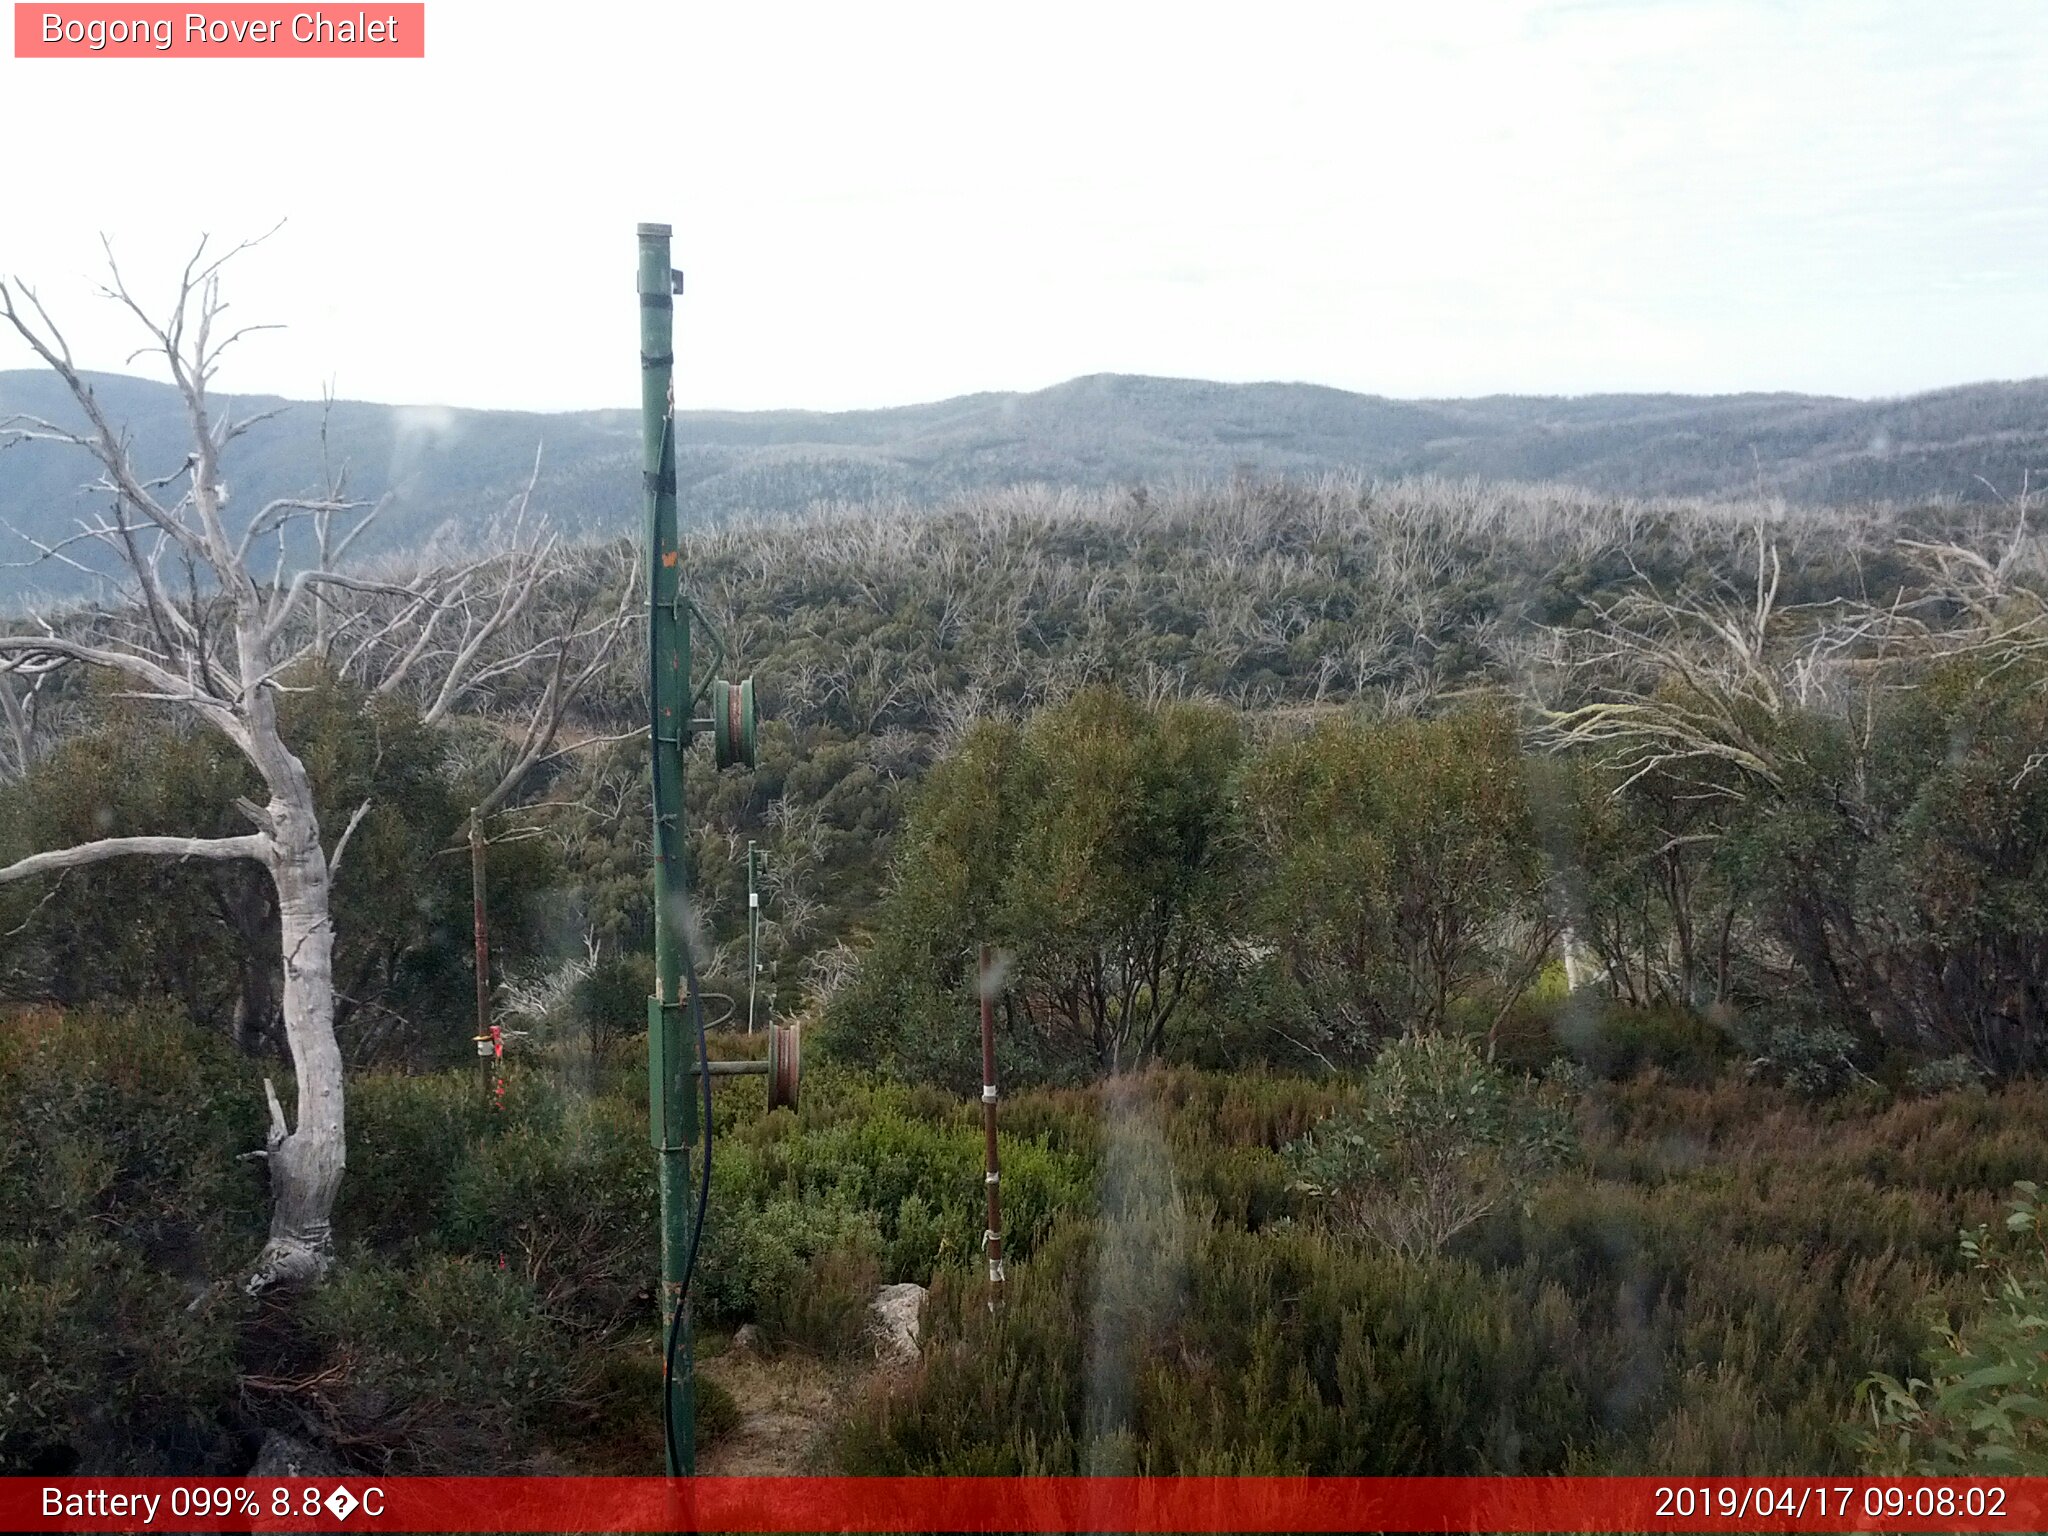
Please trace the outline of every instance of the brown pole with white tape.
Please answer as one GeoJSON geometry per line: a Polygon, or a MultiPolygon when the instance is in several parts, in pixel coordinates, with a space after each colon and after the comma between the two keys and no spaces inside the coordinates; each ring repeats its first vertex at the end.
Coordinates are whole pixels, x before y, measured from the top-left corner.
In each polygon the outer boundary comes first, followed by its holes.
{"type": "Polygon", "coordinates": [[[486,1059],[485,1076],[487,1084],[494,1069],[489,1063],[493,1043],[491,1031],[486,876],[486,843],[479,818],[473,810],[469,825],[473,898],[473,940],[476,1028],[474,1039],[479,1057],[486,1059]]]}
{"type": "Polygon", "coordinates": [[[997,1088],[996,1084],[993,1015],[994,972],[990,947],[981,947],[978,973],[982,1054],[982,1098],[985,1138],[986,1225],[984,1239],[990,1288],[989,1304],[992,1310],[1002,1299],[1005,1281],[1002,1252],[1000,1178],[997,1130],[997,1088]]]}

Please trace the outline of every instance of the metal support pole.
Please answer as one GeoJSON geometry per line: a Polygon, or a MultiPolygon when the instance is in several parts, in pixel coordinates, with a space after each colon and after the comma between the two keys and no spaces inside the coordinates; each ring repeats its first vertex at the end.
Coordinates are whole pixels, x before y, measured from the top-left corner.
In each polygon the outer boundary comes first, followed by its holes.
{"type": "Polygon", "coordinates": [[[978,977],[982,1063],[982,1096],[985,1142],[986,1227],[984,1237],[990,1289],[989,1305],[992,1309],[1001,1303],[1005,1284],[1001,1228],[1000,1175],[997,1124],[997,1098],[993,1018],[994,969],[990,947],[984,944],[980,951],[978,977]]]}
{"type": "MultiPolygon", "coordinates": [[[[691,639],[687,605],[681,601],[673,408],[673,297],[681,284],[670,264],[670,226],[642,223],[638,228],[644,503],[648,578],[648,626],[653,814],[653,900],[656,993],[649,1003],[650,1136],[657,1153],[661,1225],[661,1319],[665,1330],[682,1291],[690,1233],[691,1161],[697,1130],[680,956],[688,872],[683,826],[684,754],[689,739],[691,639]]],[[[673,1372],[665,1384],[676,1429],[676,1446],[667,1469],[672,1476],[694,1473],[694,1371],[687,1310],[673,1372]]]]}

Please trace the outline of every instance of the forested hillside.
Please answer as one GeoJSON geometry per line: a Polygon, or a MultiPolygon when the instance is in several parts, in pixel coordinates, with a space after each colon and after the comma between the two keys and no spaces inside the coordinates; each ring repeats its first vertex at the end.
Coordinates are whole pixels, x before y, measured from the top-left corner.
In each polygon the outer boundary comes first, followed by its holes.
{"type": "MultiPolygon", "coordinates": [[[[1097,374],[1031,393],[992,393],[892,409],[846,412],[680,412],[678,472],[691,515],[714,521],[751,513],[797,514],[821,502],[940,504],[960,494],[1028,483],[1085,489],[1350,471],[1386,478],[1425,475],[1571,484],[1628,496],[1777,497],[1805,505],[1995,499],[2048,459],[2048,381],[1975,385],[1883,402],[1776,394],[1700,397],[1650,395],[1402,401],[1303,384],[1239,384],[1097,374]]],[[[637,509],[637,421],[629,411],[538,414],[246,398],[235,403],[246,412],[286,408],[241,445],[236,492],[258,500],[304,491],[321,480],[321,465],[346,466],[356,495],[394,499],[363,551],[417,549],[445,521],[472,528],[521,488],[539,450],[539,497],[564,528],[598,534],[626,531],[637,509]]],[[[21,561],[69,534],[83,507],[76,468],[61,451],[32,443],[0,457],[0,560],[21,561]]],[[[145,460],[182,455],[183,416],[167,386],[100,374],[94,384],[145,460]]],[[[0,371],[0,422],[19,413],[73,424],[69,403],[46,375],[0,371]]],[[[0,571],[0,594],[84,591],[90,579],[62,561],[0,571]]]]}
{"type": "MultiPolygon", "coordinates": [[[[701,1309],[706,1445],[733,1431],[759,1360],[840,1374],[808,1466],[867,1472],[1807,1472],[2044,1466],[2032,1301],[2048,1283],[2025,1181],[2048,1167],[2039,1077],[2048,1060],[2048,619],[2041,540],[2018,504],[1836,510],[1329,476],[1175,489],[1031,490],[724,524],[688,541],[685,577],[762,698],[761,761],[751,773],[691,761],[694,869],[715,1026],[741,1001],[745,842],[766,850],[765,941],[777,1014],[811,1026],[806,1103],[769,1114],[755,1085],[725,1079],[701,1309]],[[972,958],[996,944],[1009,1295],[985,1305],[972,958]],[[930,1284],[929,1341],[914,1366],[863,1368],[865,1301],[883,1280],[930,1284]],[[1963,1380],[1986,1353],[2011,1365],[1998,1414],[1963,1380]],[[1955,1242],[2018,1200],[2016,1236],[1955,1242]]],[[[333,1275],[307,1297],[248,1299],[225,1283],[261,1241],[260,1080],[283,1064],[249,1013],[250,870],[171,862],[100,866],[1,887],[0,1465],[239,1471],[279,1431],[364,1470],[649,1470],[656,1464],[655,1217],[642,1059],[650,933],[643,653],[623,646],[590,682],[562,745],[486,824],[495,1016],[517,1032],[500,1103],[473,1058],[467,817],[549,689],[544,667],[495,672],[436,724],[335,647],[285,692],[279,715],[328,825],[369,803],[335,886],[335,968],[351,1116],[333,1275]]],[[[0,861],[111,830],[219,836],[248,780],[234,756],[153,704],[54,670],[4,757],[0,861]]],[[[566,566],[509,646],[603,608],[621,564],[599,549],[566,566]]],[[[65,633],[90,637],[118,619],[74,612],[65,633]]]]}

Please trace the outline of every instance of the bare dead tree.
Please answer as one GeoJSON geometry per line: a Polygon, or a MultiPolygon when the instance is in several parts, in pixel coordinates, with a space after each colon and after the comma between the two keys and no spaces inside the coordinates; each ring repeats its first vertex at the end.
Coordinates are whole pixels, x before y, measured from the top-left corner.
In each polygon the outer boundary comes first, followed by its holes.
{"type": "Polygon", "coordinates": [[[1602,679],[1587,703],[1544,713],[1541,734],[1553,749],[1590,749],[1628,785],[1648,773],[1664,774],[1705,795],[1742,797],[1744,783],[1777,786],[1780,774],[1771,726],[1795,709],[1858,693],[1867,709],[1877,689],[1930,662],[1966,659],[1990,673],[2048,657],[2048,609],[2023,489],[2013,533],[1989,555],[1961,544],[1896,540],[1918,571],[1917,585],[1886,598],[1831,602],[1808,609],[1789,608],[1780,601],[1781,567],[1778,543],[1755,530],[1753,583],[1748,591],[1731,585],[1701,601],[1667,597],[1648,585],[1605,609],[1589,639],[1552,632],[1568,654],[1566,670],[1602,679]]]}
{"type": "MultiPolygon", "coordinates": [[[[490,989],[487,930],[488,819],[505,806],[541,764],[561,754],[555,747],[573,705],[588,685],[604,671],[635,616],[633,562],[627,558],[615,605],[588,624],[589,602],[580,601],[554,635],[510,648],[510,656],[473,670],[472,686],[541,664],[546,666],[546,682],[537,701],[526,711],[516,743],[497,780],[472,807],[469,820],[475,941],[474,957],[479,1039],[490,1025],[490,989]]],[[[444,684],[433,706],[444,711],[454,696],[444,684]]],[[[526,836],[531,829],[513,828],[511,837],[526,836]]],[[[475,655],[474,648],[463,646],[457,655],[475,655]]],[[[578,741],[577,747],[618,736],[578,741]]]]}
{"type": "Polygon", "coordinates": [[[1620,789],[1653,772],[1683,779],[1704,795],[1739,796],[1745,777],[1776,784],[1779,773],[1766,725],[1782,717],[1793,702],[1782,657],[1782,615],[1778,599],[1781,572],[1776,547],[1758,535],[1754,595],[1730,591],[1700,603],[1665,597],[1649,586],[1606,608],[1592,644],[1575,662],[1579,669],[1604,679],[1593,699],[1568,710],[1546,711],[1541,732],[1552,750],[1590,750],[1619,775],[1620,789]]]}
{"type": "MultiPolygon", "coordinates": [[[[2048,607],[2023,491],[2011,537],[1969,545],[1897,540],[1913,571],[1895,593],[1796,607],[1781,604],[1778,542],[1756,529],[1754,582],[1691,600],[1666,596],[1648,586],[1606,609],[1597,632],[1555,632],[1559,672],[1586,702],[1541,712],[1538,735],[1552,750],[1582,752],[1605,770],[1615,797],[1637,788],[1663,842],[1647,855],[1671,914],[1671,974],[1687,992],[1696,973],[1712,968],[1724,992],[1737,903],[1724,892],[1707,928],[1695,921],[1700,861],[1736,824],[1711,808],[1744,805],[1771,817],[1819,772],[1833,775],[1827,801],[1849,839],[1866,845],[1883,836],[1884,817],[1866,794],[1886,695],[1909,690],[1935,670],[1959,665],[1978,688],[2015,669],[2035,687],[2048,654],[2048,607]],[[1819,713],[1848,730],[1849,765],[1817,768],[1808,731],[1784,728],[1795,715],[1819,713]]],[[[1941,949],[1887,947],[1885,919],[1856,912],[1823,883],[1807,882],[1780,934],[1785,959],[1799,963],[1824,989],[1884,1030],[1969,1039],[1972,1052],[1999,1052],[1974,1022],[1990,1014],[1956,1000],[1986,971],[1941,949]],[[1913,966],[1931,967],[1939,980],[1902,982],[1913,966]]],[[[1654,985],[1662,962],[1645,952],[1640,965],[1644,985],[1654,985]]],[[[2048,755],[2022,762],[2010,781],[2016,788],[2048,755]]]]}
{"type": "MultiPolygon", "coordinates": [[[[120,582],[116,600],[84,614],[30,620],[30,632],[0,635],[0,675],[16,704],[54,669],[77,664],[105,670],[128,685],[121,696],[178,710],[226,738],[257,773],[266,799],[234,801],[252,830],[228,837],[121,836],[37,853],[0,869],[2,883],[133,856],[257,863],[275,887],[282,970],[282,1029],[296,1079],[296,1112],[289,1121],[271,1080],[264,1082],[270,1117],[264,1150],[274,1199],[268,1241],[243,1284],[249,1293],[318,1281],[331,1261],[330,1216],[345,1164],[343,1074],[335,1033],[332,882],[369,804],[358,805],[330,845],[322,833],[307,770],[278,731],[278,696],[352,640],[356,657],[391,658],[377,692],[429,674],[442,712],[504,658],[489,647],[545,578],[544,540],[458,566],[374,578],[333,568],[375,509],[344,495],[338,475],[319,493],[274,499],[231,528],[224,454],[267,414],[238,417],[209,393],[224,352],[260,326],[230,329],[220,288],[221,269],[255,240],[214,255],[202,239],[161,319],[136,300],[109,248],[105,297],[129,312],[147,337],[134,357],[160,358],[183,402],[192,448],[181,467],[147,476],[77,365],[63,332],[29,286],[0,284],[0,318],[65,385],[83,426],[20,416],[0,424],[0,443],[56,442],[89,455],[111,509],[44,554],[67,559],[69,547],[97,545],[113,555],[120,582]],[[310,520],[321,562],[287,575],[282,552],[285,528],[310,520]],[[269,580],[254,575],[254,561],[275,543],[281,552],[269,580]],[[437,651],[436,636],[457,638],[437,651]]],[[[558,667],[536,717],[559,724],[555,708],[572,677],[558,667]]]]}
{"type": "MultiPolygon", "coordinates": [[[[471,814],[480,821],[505,808],[539,766],[566,753],[644,733],[644,727],[622,733],[583,736],[564,745],[562,738],[581,697],[608,669],[621,643],[632,633],[638,610],[634,558],[623,544],[593,552],[606,565],[591,586],[577,585],[584,594],[566,614],[532,619],[531,633],[514,632],[502,655],[474,668],[465,688],[471,692],[487,692],[498,680],[541,673],[545,681],[536,699],[512,709],[511,749],[496,780],[479,799],[471,814]],[[606,603],[607,588],[616,594],[606,603]]],[[[533,563],[549,579],[566,574],[566,561],[558,556],[533,563]]]]}
{"type": "Polygon", "coordinates": [[[53,674],[50,670],[24,669],[20,672],[0,672],[0,771],[0,783],[15,783],[26,775],[50,739],[47,720],[49,697],[45,689],[53,674]]]}
{"type": "Polygon", "coordinates": [[[807,984],[814,1009],[821,1009],[850,983],[858,972],[860,960],[858,952],[842,940],[814,954],[806,965],[807,984]]]}
{"type": "Polygon", "coordinates": [[[1992,674],[2048,657],[2048,561],[2044,561],[2041,536],[2031,528],[2032,498],[2030,480],[2024,480],[2016,498],[2000,498],[2015,511],[2014,527],[2002,546],[1985,553],[1960,544],[1898,540],[1899,546],[1923,570],[1925,584],[1913,603],[1897,603],[1883,615],[1912,648],[1939,657],[1968,657],[1992,674]]]}

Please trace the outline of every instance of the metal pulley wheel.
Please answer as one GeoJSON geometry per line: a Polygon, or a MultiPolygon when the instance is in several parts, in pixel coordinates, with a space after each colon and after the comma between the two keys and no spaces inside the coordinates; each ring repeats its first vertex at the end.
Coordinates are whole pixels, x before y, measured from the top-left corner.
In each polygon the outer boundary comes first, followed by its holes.
{"type": "Polygon", "coordinates": [[[767,1082],[767,1102],[770,1110],[783,1107],[795,1109],[798,1102],[801,1048],[801,1024],[791,1023],[770,1025],[767,1082]]]}
{"type": "Polygon", "coordinates": [[[722,679],[716,680],[711,684],[710,697],[715,765],[720,770],[737,765],[749,768],[755,767],[757,728],[753,679],[747,678],[736,684],[722,679]]]}

